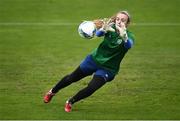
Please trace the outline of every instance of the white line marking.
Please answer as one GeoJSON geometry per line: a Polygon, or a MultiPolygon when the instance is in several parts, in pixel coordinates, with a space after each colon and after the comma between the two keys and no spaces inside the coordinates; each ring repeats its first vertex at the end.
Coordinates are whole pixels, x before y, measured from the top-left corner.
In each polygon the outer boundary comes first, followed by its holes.
{"type": "Polygon", "coordinates": [[[67,26],[78,25],[78,23],[67,23],[63,22],[59,23],[49,23],[43,22],[45,23],[41,22],[0,22],[0,25],[3,26],[67,26]]]}
{"type": "MultiPolygon", "coordinates": [[[[0,22],[0,26],[73,26],[78,25],[81,23],[62,22],[56,23],[40,22],[0,22]]],[[[180,23],[131,23],[131,26],[180,26],[180,23]]]]}
{"type": "Polygon", "coordinates": [[[132,25],[137,26],[180,26],[180,23],[176,23],[170,22],[172,23],[132,23],[132,25]]]}

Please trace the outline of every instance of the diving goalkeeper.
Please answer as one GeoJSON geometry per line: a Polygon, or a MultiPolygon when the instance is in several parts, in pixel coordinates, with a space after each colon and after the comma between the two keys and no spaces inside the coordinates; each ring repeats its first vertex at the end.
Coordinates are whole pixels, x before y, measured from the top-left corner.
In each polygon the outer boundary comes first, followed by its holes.
{"type": "Polygon", "coordinates": [[[72,73],[68,74],[61,79],[55,86],[46,93],[44,97],[44,101],[45,103],[49,103],[50,102],[52,98],[57,92],[65,87],[66,87],[73,83],[78,81],[87,76],[88,76],[92,75],[92,79],[87,86],[81,90],[76,94],[67,100],[65,106],[65,111],[67,112],[71,112],[73,104],[83,99],[88,97],[108,82],[112,81],[118,73],[118,72],[120,68],[120,64],[125,55],[132,46],[133,46],[134,42],[134,38],[132,33],[127,30],[128,25],[130,24],[131,18],[128,12],[126,11],[120,11],[114,16],[109,19],[95,20],[94,21],[94,25],[95,23],[97,29],[96,34],[97,37],[102,37],[103,35],[103,40],[97,48],[85,58],[82,62],[72,73]]]}

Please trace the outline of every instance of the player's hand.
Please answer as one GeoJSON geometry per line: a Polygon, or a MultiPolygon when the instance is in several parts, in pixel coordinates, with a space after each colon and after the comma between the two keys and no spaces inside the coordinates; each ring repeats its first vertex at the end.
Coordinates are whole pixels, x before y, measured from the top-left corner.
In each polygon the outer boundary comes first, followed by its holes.
{"type": "Polygon", "coordinates": [[[126,28],[125,24],[124,24],[122,21],[120,26],[116,25],[117,30],[119,31],[119,35],[121,36],[124,41],[127,41],[128,37],[127,35],[126,28]]]}
{"type": "Polygon", "coordinates": [[[111,19],[104,18],[103,20],[103,24],[102,29],[107,32],[108,31],[115,32],[115,31],[112,27],[111,28],[112,24],[114,24],[111,20],[111,19]]]}
{"type": "Polygon", "coordinates": [[[107,33],[109,31],[115,32],[115,28],[114,30],[111,26],[113,25],[111,24],[114,24],[111,19],[103,18],[105,19],[99,20],[95,20],[93,21],[97,29],[96,34],[97,37],[100,37],[105,35],[105,33],[107,33]]]}
{"type": "Polygon", "coordinates": [[[99,19],[93,21],[97,29],[103,28],[102,27],[104,23],[103,20],[99,19]]]}

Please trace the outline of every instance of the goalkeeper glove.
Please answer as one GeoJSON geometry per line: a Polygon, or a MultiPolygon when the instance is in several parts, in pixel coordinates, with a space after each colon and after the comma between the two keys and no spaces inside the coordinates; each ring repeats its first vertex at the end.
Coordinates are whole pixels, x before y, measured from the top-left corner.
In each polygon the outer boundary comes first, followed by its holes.
{"type": "Polygon", "coordinates": [[[116,27],[118,29],[120,37],[122,37],[122,38],[126,43],[128,39],[128,36],[126,30],[125,24],[122,22],[121,21],[121,26],[120,28],[117,24],[116,27]]]}
{"type": "Polygon", "coordinates": [[[103,23],[101,28],[96,31],[96,36],[100,37],[105,35],[105,33],[109,32],[107,31],[115,32],[115,28],[114,30],[111,26],[113,25],[111,24],[114,24],[111,19],[104,18],[102,21],[103,23]]]}
{"type": "Polygon", "coordinates": [[[103,20],[103,24],[102,29],[103,30],[106,32],[109,31],[114,32],[116,31],[112,28],[112,24],[114,24],[111,20],[111,19],[104,18],[103,20]]]}

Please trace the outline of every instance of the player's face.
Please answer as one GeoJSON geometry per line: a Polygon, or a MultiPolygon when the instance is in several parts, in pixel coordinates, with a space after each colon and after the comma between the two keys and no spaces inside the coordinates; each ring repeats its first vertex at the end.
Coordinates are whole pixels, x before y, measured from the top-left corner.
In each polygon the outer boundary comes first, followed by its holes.
{"type": "Polygon", "coordinates": [[[121,27],[121,23],[124,23],[127,28],[128,20],[128,16],[127,15],[122,13],[118,13],[116,17],[116,25],[120,27],[121,27]]]}

